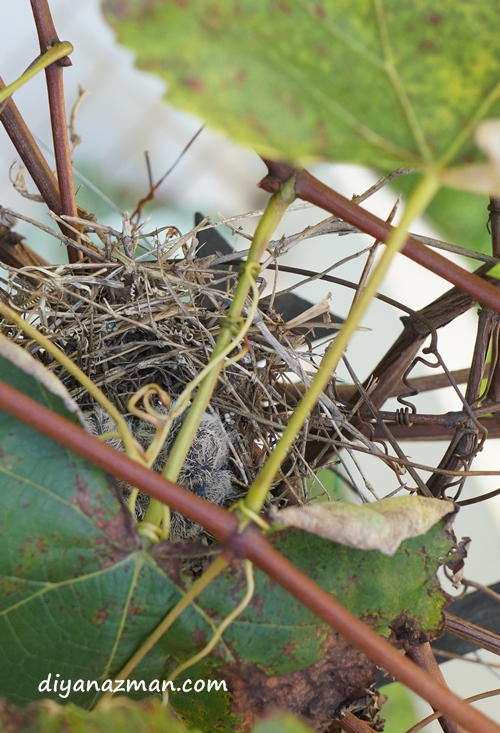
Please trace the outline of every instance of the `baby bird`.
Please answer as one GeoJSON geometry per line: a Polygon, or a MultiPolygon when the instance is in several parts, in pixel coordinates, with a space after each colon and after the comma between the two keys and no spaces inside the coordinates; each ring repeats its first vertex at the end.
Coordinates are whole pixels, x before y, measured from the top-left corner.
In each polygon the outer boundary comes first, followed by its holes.
{"type": "MultiPolygon", "coordinates": [[[[178,479],[178,483],[194,493],[220,506],[234,494],[232,483],[232,474],[228,464],[229,439],[221,422],[217,416],[205,413],[186,458],[178,479]]],[[[96,404],[91,410],[83,412],[90,431],[95,437],[108,432],[116,431],[116,425],[110,416],[101,406],[96,404]]],[[[176,512],[171,513],[170,539],[173,541],[197,537],[202,531],[202,527],[176,512]]],[[[155,436],[155,427],[147,421],[132,416],[125,418],[129,429],[139,444],[146,450],[155,436]]],[[[168,455],[182,424],[182,417],[174,421],[168,437],[152,468],[161,474],[168,455]]],[[[143,519],[151,498],[140,491],[136,503],[136,517],[139,522],[143,519]]],[[[120,480],[116,480],[126,500],[130,494],[131,486],[120,480]]],[[[123,452],[123,442],[118,438],[109,438],[106,443],[123,452]]]]}

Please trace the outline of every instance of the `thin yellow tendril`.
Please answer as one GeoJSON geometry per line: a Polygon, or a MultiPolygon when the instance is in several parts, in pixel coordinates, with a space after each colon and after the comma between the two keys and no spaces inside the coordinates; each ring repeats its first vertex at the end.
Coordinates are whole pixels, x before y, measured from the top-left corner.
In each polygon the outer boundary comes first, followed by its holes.
{"type": "Polygon", "coordinates": [[[8,99],[12,94],[29,81],[40,72],[56,61],[69,55],[74,49],[71,43],[65,41],[56,43],[52,46],[32,64],[20,77],[10,84],[0,90],[0,104],[8,99]]]}

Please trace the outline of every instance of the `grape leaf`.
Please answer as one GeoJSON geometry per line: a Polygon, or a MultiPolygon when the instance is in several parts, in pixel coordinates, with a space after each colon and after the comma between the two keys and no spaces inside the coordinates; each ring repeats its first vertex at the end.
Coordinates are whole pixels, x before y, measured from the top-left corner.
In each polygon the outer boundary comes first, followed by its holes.
{"type": "Polygon", "coordinates": [[[276,712],[258,723],[254,726],[252,733],[313,733],[313,731],[294,716],[287,713],[276,712]]]}
{"type": "MultiPolygon", "coordinates": [[[[64,707],[51,701],[30,704],[28,708],[22,710],[0,699],[0,729],[12,733],[115,733],[119,731],[132,730],[136,733],[187,733],[187,729],[180,720],[175,718],[164,708],[159,700],[150,699],[139,703],[121,697],[112,699],[105,710],[89,712],[70,704],[64,707]]],[[[291,714],[276,712],[263,720],[254,727],[253,733],[313,733],[310,729],[291,714]]],[[[201,732],[190,728],[191,733],[201,732]]]]}
{"type": "MultiPolygon", "coordinates": [[[[148,700],[139,704],[122,697],[113,699],[103,711],[88,712],[72,704],[63,707],[51,701],[30,704],[26,709],[20,709],[0,699],[0,729],[12,733],[116,733],[120,731],[130,730],[136,733],[186,733],[186,727],[166,711],[158,700],[148,700]]],[[[193,729],[190,733],[200,733],[193,729]]]]}
{"type": "MultiPolygon", "coordinates": [[[[0,644],[3,663],[0,672],[0,695],[19,705],[46,697],[90,708],[127,661],[179,599],[192,581],[159,543],[151,552],[142,549],[134,522],[112,480],[104,472],[0,410],[0,644]]],[[[239,730],[276,705],[300,714],[314,727],[330,719],[338,705],[357,696],[373,681],[376,667],[267,576],[256,569],[254,600],[230,626],[212,654],[177,677],[170,704],[192,725],[215,732],[239,730]]],[[[406,541],[393,557],[347,548],[296,529],[274,534],[272,540],[278,550],[382,635],[417,640],[435,636],[441,630],[444,599],[435,574],[454,543],[440,522],[425,535],[406,541]]],[[[219,576],[187,609],[133,671],[131,695],[139,698],[159,691],[161,682],[181,663],[203,648],[219,623],[239,603],[245,592],[245,574],[237,565],[219,576]]],[[[73,421],[59,397],[9,361],[0,358],[0,378],[73,421]]]]}
{"type": "MultiPolygon", "coordinates": [[[[104,14],[117,31],[119,41],[137,51],[137,65],[160,75],[169,82],[169,101],[196,114],[237,141],[255,146],[259,151],[293,160],[317,158],[371,165],[385,170],[404,165],[421,165],[441,157],[480,108],[486,97],[490,96],[477,118],[500,115],[497,86],[500,80],[500,59],[497,40],[498,8],[489,0],[442,0],[438,6],[431,0],[298,0],[188,0],[166,3],[161,0],[103,0],[104,14]]],[[[455,159],[464,160],[477,153],[468,139],[455,159]]]]}

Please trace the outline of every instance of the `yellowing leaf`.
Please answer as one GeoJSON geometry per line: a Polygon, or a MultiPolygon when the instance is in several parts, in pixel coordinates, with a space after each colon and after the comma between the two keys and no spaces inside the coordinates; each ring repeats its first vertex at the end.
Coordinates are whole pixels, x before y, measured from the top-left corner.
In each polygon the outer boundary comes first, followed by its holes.
{"type": "Polygon", "coordinates": [[[478,125],[474,135],[477,146],[490,158],[487,163],[454,168],[444,172],[441,178],[444,184],[474,193],[500,196],[500,119],[492,119],[485,121],[478,125]]]}
{"type": "MultiPolygon", "coordinates": [[[[423,166],[442,157],[473,118],[500,115],[498,92],[500,76],[497,3],[487,0],[318,0],[186,0],[168,3],[163,0],[102,0],[104,14],[117,31],[119,40],[137,51],[137,65],[163,77],[169,83],[168,101],[193,113],[238,141],[278,157],[306,161],[319,157],[335,161],[359,163],[387,169],[408,165],[423,166]]],[[[456,161],[476,152],[468,138],[457,152],[456,161]]]]}
{"type": "Polygon", "coordinates": [[[301,529],[350,547],[366,550],[376,550],[392,557],[404,540],[424,534],[442,518],[457,510],[452,502],[437,499],[420,497],[397,497],[359,506],[344,502],[298,507],[290,507],[280,511],[273,509],[270,516],[280,524],[301,529]]]}

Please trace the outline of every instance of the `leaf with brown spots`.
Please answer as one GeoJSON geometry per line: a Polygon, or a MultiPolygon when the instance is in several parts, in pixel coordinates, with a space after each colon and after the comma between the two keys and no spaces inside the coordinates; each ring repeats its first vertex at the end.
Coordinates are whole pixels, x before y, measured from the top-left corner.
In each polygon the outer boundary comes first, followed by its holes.
{"type": "MultiPolygon", "coordinates": [[[[254,599],[228,628],[213,655],[187,670],[178,679],[180,685],[184,679],[225,679],[231,694],[230,710],[243,721],[241,730],[248,731],[259,717],[277,706],[292,712],[314,728],[322,730],[340,705],[350,703],[365,696],[364,690],[376,680],[374,665],[268,577],[256,569],[254,599]]],[[[442,609],[446,601],[435,573],[451,552],[454,542],[443,520],[423,535],[405,541],[391,558],[376,551],[364,551],[346,547],[299,530],[286,530],[272,536],[274,546],[311,578],[375,630],[398,644],[419,643],[440,635],[443,625],[442,609]]],[[[201,595],[196,603],[217,625],[241,599],[246,588],[243,570],[232,569],[217,578],[201,595]]],[[[207,725],[198,695],[170,695],[170,701],[181,714],[200,727],[207,725]]],[[[201,634],[200,619],[193,613],[185,615],[183,629],[191,637],[198,633],[197,642],[201,648],[208,638],[201,634]]],[[[172,651],[177,633],[173,628],[159,644],[172,652],[169,671],[189,656],[187,650],[180,654],[172,651]]],[[[214,730],[226,731],[225,726],[214,730]]]]}
{"type": "MultiPolygon", "coordinates": [[[[100,680],[119,671],[125,662],[179,598],[179,591],[141,547],[135,523],[111,477],[98,468],[5,413],[0,412],[0,651],[3,661],[0,672],[0,695],[20,704],[51,695],[51,690],[38,690],[41,681],[59,674],[71,679],[100,680]]],[[[69,413],[58,396],[7,360],[0,357],[0,378],[39,402],[72,420],[77,419],[69,413]]],[[[70,701],[89,707],[97,693],[84,690],[71,695],[70,701]]]]}
{"type": "MultiPolygon", "coordinates": [[[[180,598],[191,581],[181,569],[179,555],[200,555],[200,546],[158,546],[152,553],[141,549],[134,523],[111,479],[97,468],[0,411],[0,589],[0,653],[6,662],[0,666],[0,695],[21,704],[47,697],[62,701],[55,682],[71,680],[74,686],[65,701],[92,708],[101,693],[86,682],[101,684],[114,677],[180,598]]],[[[278,705],[295,713],[314,728],[324,728],[339,706],[359,699],[374,680],[375,666],[266,575],[255,570],[255,597],[228,629],[211,654],[176,678],[177,691],[170,692],[170,704],[191,724],[214,733],[249,731],[258,718],[278,705]],[[207,685],[223,683],[226,687],[209,689],[207,685]],[[199,692],[193,685],[200,680],[204,686],[199,692]],[[190,679],[190,689],[181,690],[190,679]]],[[[277,549],[372,628],[398,642],[416,642],[435,637],[441,629],[444,598],[435,575],[454,543],[441,521],[425,534],[405,541],[393,557],[349,548],[296,529],[275,533],[271,538],[277,549]]],[[[245,575],[237,563],[213,581],[174,623],[133,672],[132,678],[142,683],[134,697],[152,695],[177,666],[200,651],[229,612],[238,605],[246,591],[245,575]]],[[[8,362],[0,360],[0,378],[68,417],[60,399],[8,362]]]]}
{"type": "MultiPolygon", "coordinates": [[[[274,0],[189,0],[181,3],[159,0],[103,0],[104,14],[117,31],[119,40],[136,51],[138,65],[162,76],[169,83],[168,101],[200,117],[238,142],[253,146],[267,157],[283,157],[294,162],[315,159],[364,164],[390,170],[402,166],[425,167],[441,158],[462,134],[473,117],[500,116],[500,60],[497,35],[498,7],[488,0],[441,0],[438,13],[434,0],[299,0],[278,3],[274,0]]],[[[479,153],[466,134],[455,149],[455,162],[479,153]]]]}

